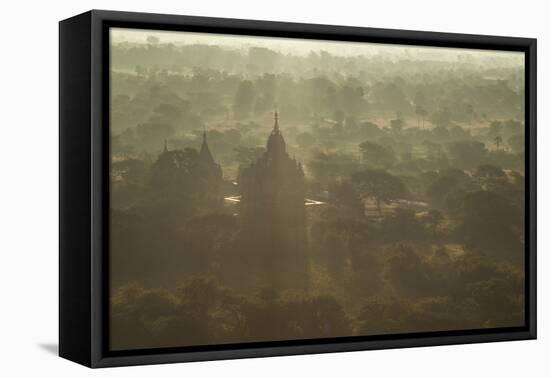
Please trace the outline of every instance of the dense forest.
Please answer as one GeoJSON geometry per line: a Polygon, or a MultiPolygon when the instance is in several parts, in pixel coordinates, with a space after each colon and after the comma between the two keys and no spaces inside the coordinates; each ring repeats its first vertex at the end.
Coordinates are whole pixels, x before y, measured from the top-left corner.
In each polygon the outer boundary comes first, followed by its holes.
{"type": "Polygon", "coordinates": [[[431,49],[427,51],[413,47],[378,48],[371,54],[340,54],[320,48],[297,52],[247,44],[190,43],[172,42],[153,34],[140,42],[115,39],[111,47],[111,343],[113,349],[146,348],[520,326],[524,321],[524,70],[522,56],[487,51],[431,49]],[[263,195],[278,199],[275,208],[259,207],[263,195]],[[272,156],[281,156],[280,170],[270,168],[272,156]]]}

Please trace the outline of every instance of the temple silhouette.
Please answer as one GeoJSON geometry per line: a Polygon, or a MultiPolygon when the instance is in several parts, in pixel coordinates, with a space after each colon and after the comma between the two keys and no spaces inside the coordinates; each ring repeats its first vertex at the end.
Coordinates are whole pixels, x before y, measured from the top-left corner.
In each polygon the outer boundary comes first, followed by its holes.
{"type": "Polygon", "coordinates": [[[152,171],[152,184],[159,194],[170,197],[185,197],[197,202],[207,209],[221,205],[223,199],[221,191],[223,180],[222,168],[214,159],[208,145],[206,130],[202,136],[202,143],[199,151],[191,148],[169,150],[167,140],[164,141],[164,149],[155,162],[152,171]]]}
{"type": "Polygon", "coordinates": [[[309,280],[308,252],[305,205],[305,179],[301,163],[290,157],[287,151],[286,144],[280,128],[277,110],[274,116],[274,126],[267,140],[266,153],[248,166],[240,169],[238,180],[238,185],[241,196],[239,208],[245,242],[244,249],[251,252],[252,256],[246,256],[247,260],[256,271],[260,285],[282,289],[287,288],[306,288],[309,280]]]}
{"type": "MultiPolygon", "coordinates": [[[[172,208],[167,214],[172,214],[173,207],[180,203],[183,210],[189,209],[191,204],[203,214],[215,213],[236,215],[239,230],[232,243],[227,244],[220,258],[223,264],[208,268],[209,264],[202,255],[194,257],[198,269],[195,273],[203,273],[210,269],[217,271],[221,280],[232,285],[245,286],[240,289],[272,288],[276,290],[295,289],[307,290],[309,281],[309,265],[305,202],[305,178],[301,163],[289,156],[284,138],[279,125],[278,113],[275,112],[273,128],[268,136],[265,153],[255,161],[239,170],[237,186],[240,197],[236,213],[232,210],[223,210],[224,186],[222,168],[215,160],[208,144],[206,130],[202,135],[202,142],[199,150],[189,148],[170,150],[165,139],[163,150],[152,166],[152,183],[156,196],[169,203],[172,208]]],[[[188,264],[187,269],[191,269],[193,264],[188,264]]]]}

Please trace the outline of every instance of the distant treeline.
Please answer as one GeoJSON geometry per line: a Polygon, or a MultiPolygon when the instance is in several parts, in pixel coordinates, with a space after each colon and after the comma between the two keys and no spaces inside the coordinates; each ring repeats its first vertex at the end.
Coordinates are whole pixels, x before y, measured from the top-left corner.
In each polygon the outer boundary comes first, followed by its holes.
{"type": "Polygon", "coordinates": [[[467,124],[474,124],[495,118],[502,119],[523,119],[523,66],[486,66],[473,60],[451,63],[443,61],[415,61],[404,56],[401,60],[387,60],[380,56],[366,57],[337,57],[324,52],[301,56],[286,55],[264,48],[252,47],[247,50],[234,50],[205,45],[191,45],[177,46],[170,44],[129,45],[117,44],[112,49],[113,102],[117,110],[131,117],[115,114],[113,128],[122,129],[131,125],[126,121],[143,122],[162,105],[174,105],[181,114],[180,122],[195,126],[221,119],[255,119],[272,111],[276,103],[288,124],[310,122],[323,118],[335,118],[336,113],[361,118],[405,118],[421,119],[439,126],[451,121],[467,124]]]}

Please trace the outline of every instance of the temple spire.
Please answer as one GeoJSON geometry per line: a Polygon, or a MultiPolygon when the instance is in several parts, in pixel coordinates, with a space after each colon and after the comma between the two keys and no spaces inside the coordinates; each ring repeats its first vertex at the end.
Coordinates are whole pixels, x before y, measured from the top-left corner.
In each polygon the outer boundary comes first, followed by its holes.
{"type": "Polygon", "coordinates": [[[202,142],[200,150],[199,155],[203,162],[209,163],[213,163],[215,162],[213,157],[210,151],[207,141],[207,133],[205,128],[203,131],[203,135],[202,142]]]}
{"type": "Polygon", "coordinates": [[[274,118],[274,131],[279,132],[280,130],[278,120],[278,111],[277,107],[275,107],[274,118]]]}
{"type": "Polygon", "coordinates": [[[278,111],[275,107],[274,118],[274,125],[267,142],[267,151],[266,151],[268,158],[278,160],[284,158],[286,155],[286,144],[285,142],[279,126],[279,120],[278,111]]]}
{"type": "Polygon", "coordinates": [[[167,139],[168,138],[164,138],[164,153],[168,152],[167,139]]]}

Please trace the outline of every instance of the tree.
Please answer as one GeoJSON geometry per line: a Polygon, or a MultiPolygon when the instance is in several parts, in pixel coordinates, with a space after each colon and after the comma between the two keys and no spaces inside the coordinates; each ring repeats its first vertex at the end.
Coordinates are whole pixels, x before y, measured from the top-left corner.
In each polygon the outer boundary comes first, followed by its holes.
{"type": "Polygon", "coordinates": [[[447,202],[449,196],[458,191],[462,191],[466,188],[470,189],[471,185],[470,181],[471,181],[470,177],[462,171],[457,169],[451,169],[440,172],[437,176],[427,187],[426,194],[432,204],[438,207],[442,207],[449,204],[447,202]]]}
{"type": "Polygon", "coordinates": [[[321,185],[328,185],[341,178],[359,169],[359,164],[356,158],[351,155],[343,153],[336,153],[322,152],[318,151],[314,155],[313,159],[308,162],[308,167],[315,178],[321,185]]]}
{"type": "Polygon", "coordinates": [[[175,133],[174,128],[170,125],[166,123],[158,122],[145,122],[137,125],[135,129],[135,135],[139,144],[139,146],[146,150],[155,150],[157,151],[162,148],[162,142],[167,138],[172,137],[175,133]]]}
{"type": "Polygon", "coordinates": [[[507,141],[509,146],[510,146],[514,153],[518,154],[522,154],[524,153],[525,145],[525,139],[524,135],[518,134],[511,136],[507,141]]]}
{"type": "Polygon", "coordinates": [[[508,259],[517,262],[521,261],[523,254],[523,246],[521,240],[523,230],[522,221],[523,217],[521,209],[497,193],[483,190],[466,193],[461,201],[459,218],[461,222],[457,231],[467,245],[473,248],[478,248],[496,257],[508,259]]]}
{"type": "Polygon", "coordinates": [[[451,125],[451,113],[449,109],[445,107],[432,115],[432,122],[437,126],[443,127],[445,128],[451,125]]]}
{"type": "Polygon", "coordinates": [[[439,159],[443,157],[444,153],[443,149],[441,145],[441,144],[433,142],[428,140],[424,140],[421,145],[425,151],[425,154],[428,159],[439,159]]]}
{"type": "Polygon", "coordinates": [[[345,120],[345,129],[348,133],[352,133],[356,131],[358,127],[358,125],[356,117],[352,115],[348,116],[347,116],[345,120]]]}
{"type": "Polygon", "coordinates": [[[365,138],[378,138],[383,136],[386,135],[384,131],[380,129],[377,125],[371,122],[367,121],[363,122],[358,125],[358,133],[360,137],[365,138]]]}
{"type": "Polygon", "coordinates": [[[147,43],[154,45],[157,45],[160,41],[161,40],[157,37],[152,35],[148,35],[146,39],[147,43]]]}
{"type": "Polygon", "coordinates": [[[247,165],[252,163],[262,156],[265,152],[265,148],[261,147],[246,147],[240,146],[242,147],[237,147],[233,149],[235,154],[235,159],[239,164],[243,165],[247,165]]]}
{"type": "Polygon", "coordinates": [[[482,165],[478,167],[475,173],[475,176],[481,179],[499,179],[506,178],[506,174],[501,168],[491,165],[485,164],[487,165],[482,165]]]}
{"type": "Polygon", "coordinates": [[[424,219],[428,227],[432,232],[434,234],[436,233],[437,229],[444,219],[443,213],[440,211],[436,209],[433,209],[429,210],[424,219]]]}
{"type": "Polygon", "coordinates": [[[392,119],[390,122],[390,127],[392,131],[396,134],[400,134],[402,131],[404,127],[404,123],[403,119],[399,118],[395,119],[392,119]]]}
{"type": "Polygon", "coordinates": [[[422,121],[422,127],[424,130],[424,125],[425,119],[428,114],[428,113],[424,107],[420,105],[417,105],[415,109],[415,112],[418,118],[418,125],[420,128],[420,118],[422,121]]]}
{"type": "Polygon", "coordinates": [[[144,76],[147,72],[146,68],[140,65],[136,65],[135,67],[135,71],[138,76],[144,76]]]}
{"type": "Polygon", "coordinates": [[[434,285],[435,275],[430,273],[430,267],[427,263],[411,246],[405,244],[401,244],[394,247],[389,256],[386,267],[385,276],[387,280],[397,291],[402,296],[425,296],[433,293],[439,289],[438,285],[434,285]]]}
{"type": "Polygon", "coordinates": [[[248,53],[248,57],[250,62],[259,66],[265,72],[269,72],[273,70],[277,65],[277,60],[280,54],[270,49],[263,47],[249,47],[248,53]]]}
{"type": "Polygon", "coordinates": [[[502,133],[503,127],[503,125],[501,121],[494,121],[492,122],[491,122],[489,130],[489,136],[496,136],[502,133]]]}
{"type": "Polygon", "coordinates": [[[407,188],[400,178],[392,175],[386,171],[378,169],[369,169],[352,174],[352,181],[358,188],[361,193],[364,197],[371,197],[375,199],[378,212],[382,217],[381,202],[386,202],[392,200],[406,198],[409,196],[409,192],[407,188]]]}
{"type": "Polygon", "coordinates": [[[346,113],[353,115],[359,115],[360,113],[365,112],[366,107],[366,103],[364,99],[364,89],[360,86],[355,86],[356,83],[349,83],[352,85],[345,85],[341,86],[338,92],[338,96],[339,102],[346,113]]]}
{"type": "Polygon", "coordinates": [[[478,141],[468,140],[464,140],[462,141],[458,141],[450,144],[449,151],[454,159],[456,164],[461,167],[466,168],[470,168],[479,165],[479,163],[484,161],[487,155],[487,150],[484,143],[478,141]]]}
{"type": "Polygon", "coordinates": [[[301,148],[308,148],[312,146],[316,141],[316,139],[314,135],[308,132],[302,132],[296,137],[296,141],[301,148]]]}
{"type": "Polygon", "coordinates": [[[502,132],[505,134],[512,135],[518,133],[523,133],[524,129],[524,125],[523,123],[516,120],[508,120],[504,122],[503,121],[502,132]]]}
{"type": "Polygon", "coordinates": [[[387,147],[370,141],[365,141],[359,145],[362,156],[365,161],[378,168],[388,168],[392,166],[396,161],[395,153],[391,147],[387,147]]]}
{"type": "Polygon", "coordinates": [[[240,119],[248,117],[252,109],[255,94],[254,91],[254,87],[252,82],[248,80],[245,80],[240,83],[235,96],[233,107],[234,114],[236,118],[240,119]]]}
{"type": "Polygon", "coordinates": [[[409,113],[411,107],[410,102],[402,88],[402,84],[397,80],[395,82],[385,83],[378,83],[373,86],[371,90],[372,92],[372,96],[375,100],[375,106],[382,111],[390,112],[394,112],[396,111],[404,113],[409,113]]]}
{"type": "Polygon", "coordinates": [[[347,210],[354,215],[361,216],[363,215],[363,208],[360,196],[357,189],[351,182],[347,181],[340,182],[336,182],[329,186],[329,201],[339,207],[347,210]]]}
{"type": "Polygon", "coordinates": [[[393,213],[383,219],[380,230],[386,241],[391,242],[398,242],[423,240],[425,235],[425,229],[422,223],[417,218],[414,210],[400,207],[397,207],[393,213]]]}
{"type": "Polygon", "coordinates": [[[500,145],[502,142],[502,137],[499,135],[498,135],[494,138],[494,142],[496,146],[497,151],[499,151],[500,145]]]}

